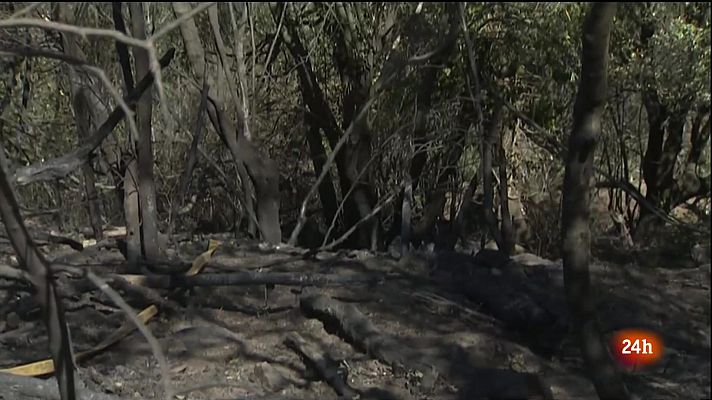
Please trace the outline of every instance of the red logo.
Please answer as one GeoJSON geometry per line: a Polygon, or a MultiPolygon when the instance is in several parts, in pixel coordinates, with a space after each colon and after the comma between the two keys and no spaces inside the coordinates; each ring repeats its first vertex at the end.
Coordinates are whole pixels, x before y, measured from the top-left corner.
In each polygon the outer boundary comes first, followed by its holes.
{"type": "Polygon", "coordinates": [[[656,363],[661,359],[664,349],[664,345],[660,336],[653,332],[641,329],[626,329],[615,332],[611,339],[610,345],[614,357],[622,367],[629,370],[633,370],[652,365],[656,363]]]}

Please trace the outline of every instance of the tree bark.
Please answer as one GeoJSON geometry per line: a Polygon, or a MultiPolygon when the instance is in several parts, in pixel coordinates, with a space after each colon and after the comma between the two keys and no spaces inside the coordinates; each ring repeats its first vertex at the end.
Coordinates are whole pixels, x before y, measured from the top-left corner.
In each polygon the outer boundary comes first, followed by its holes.
{"type": "MultiPolygon", "coordinates": [[[[129,145],[131,150],[128,162],[123,167],[123,178],[121,182],[124,222],[126,226],[126,234],[125,238],[126,248],[124,253],[130,272],[139,273],[141,269],[139,264],[142,257],[141,244],[141,218],[138,170],[135,148],[135,142],[139,139],[134,136],[134,132],[129,131],[129,145]]],[[[125,89],[127,93],[134,90],[134,77],[127,45],[117,40],[115,43],[125,89]]],[[[115,29],[128,35],[120,2],[114,2],[112,6],[115,29]]],[[[142,93],[136,101],[136,105],[144,98],[142,93]]]]}
{"type": "Polygon", "coordinates": [[[616,9],[615,3],[594,3],[590,8],[583,27],[580,82],[574,108],[573,127],[569,140],[565,169],[562,212],[563,263],[566,295],[574,328],[578,331],[582,352],[589,376],[592,380],[601,399],[629,399],[630,395],[625,385],[618,374],[609,354],[607,346],[601,335],[600,324],[595,311],[596,302],[591,286],[589,269],[590,255],[590,229],[589,224],[591,191],[590,182],[593,174],[594,152],[601,129],[601,115],[607,98],[607,74],[609,37],[616,9]]]}
{"type": "MultiPolygon", "coordinates": [[[[141,238],[143,254],[146,259],[151,260],[158,258],[161,251],[158,239],[158,226],[156,204],[156,191],[153,170],[154,164],[152,142],[152,90],[150,87],[138,101],[136,113],[136,123],[139,133],[137,148],[138,158],[138,177],[141,220],[141,238]]],[[[130,7],[133,36],[139,39],[146,39],[146,32],[143,2],[131,2],[130,7]]],[[[136,76],[142,78],[150,74],[148,50],[142,48],[134,47],[133,52],[135,63],[136,76]]]]}
{"type": "Polygon", "coordinates": [[[126,252],[125,257],[132,273],[136,273],[140,272],[141,247],[141,234],[140,217],[138,171],[137,161],[133,158],[126,167],[124,181],[123,185],[124,189],[124,214],[126,226],[126,252]]]}

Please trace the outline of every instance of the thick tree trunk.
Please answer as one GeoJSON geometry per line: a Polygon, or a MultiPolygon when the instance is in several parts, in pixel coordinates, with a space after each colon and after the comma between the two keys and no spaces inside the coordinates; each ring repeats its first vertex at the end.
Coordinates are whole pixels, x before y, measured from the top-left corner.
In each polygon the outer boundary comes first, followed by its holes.
{"type": "MultiPolygon", "coordinates": [[[[137,104],[136,117],[136,124],[139,131],[139,135],[137,148],[138,158],[139,197],[141,218],[141,238],[143,254],[147,260],[159,259],[161,251],[158,239],[158,227],[156,203],[156,193],[153,170],[152,127],[151,121],[152,115],[152,90],[150,87],[142,96],[137,104]]],[[[130,7],[132,25],[134,37],[145,40],[146,32],[143,2],[131,2],[130,7]]],[[[148,51],[134,46],[133,51],[135,64],[136,77],[142,78],[150,73],[148,51]]]]}
{"type": "Polygon", "coordinates": [[[574,328],[578,331],[583,357],[589,374],[601,399],[627,399],[631,396],[617,372],[609,354],[607,346],[601,335],[599,322],[595,310],[596,301],[591,286],[589,269],[590,255],[590,229],[589,224],[591,191],[590,182],[593,173],[594,151],[601,129],[601,116],[607,96],[608,43],[616,7],[615,3],[594,3],[590,8],[583,27],[580,83],[574,108],[573,127],[569,142],[563,191],[562,226],[564,276],[567,300],[574,328]]]}

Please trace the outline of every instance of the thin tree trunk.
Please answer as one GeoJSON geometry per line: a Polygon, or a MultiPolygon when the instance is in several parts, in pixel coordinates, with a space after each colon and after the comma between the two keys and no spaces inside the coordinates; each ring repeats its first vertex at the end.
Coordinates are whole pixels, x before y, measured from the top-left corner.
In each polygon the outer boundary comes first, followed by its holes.
{"type": "MultiPolygon", "coordinates": [[[[138,177],[138,170],[134,143],[137,139],[130,130],[129,141],[131,150],[129,159],[123,167],[123,176],[121,182],[123,190],[122,198],[124,222],[126,226],[125,242],[126,246],[124,253],[130,273],[141,273],[140,260],[142,256],[141,245],[141,228],[140,203],[138,177]]],[[[116,40],[115,45],[121,68],[125,89],[127,93],[134,91],[134,80],[128,48],[124,43],[116,40]]],[[[121,3],[116,1],[112,6],[115,29],[123,33],[127,34],[121,3]]],[[[143,94],[137,102],[141,99],[143,94]]]]}
{"type": "Polygon", "coordinates": [[[483,191],[484,195],[483,202],[483,209],[485,221],[489,231],[497,244],[499,250],[504,248],[501,234],[494,211],[493,199],[494,195],[493,180],[493,152],[495,145],[495,141],[499,131],[503,114],[503,105],[498,102],[488,123],[487,127],[483,130],[482,153],[482,157],[483,191]]]}
{"type": "Polygon", "coordinates": [[[123,186],[124,188],[124,212],[126,227],[126,248],[125,257],[130,268],[131,273],[140,273],[141,245],[141,234],[140,217],[138,171],[137,163],[136,159],[131,159],[126,167],[123,186]]]}
{"type": "MultiPolygon", "coordinates": [[[[339,135],[340,129],[335,117],[316,78],[315,74],[306,50],[302,44],[299,32],[295,22],[285,14],[285,29],[281,30],[282,38],[294,60],[298,65],[297,72],[299,80],[300,91],[306,107],[307,123],[311,123],[322,131],[333,151],[339,141],[339,135]]],[[[347,176],[348,163],[343,150],[335,157],[340,188],[342,196],[348,192],[354,182],[347,176]]],[[[353,196],[342,200],[345,204],[343,222],[345,228],[359,220],[357,207],[353,196]]],[[[309,142],[314,164],[319,158],[319,148],[312,150],[312,144],[321,143],[321,137],[312,137],[319,133],[311,127],[307,134],[311,136],[309,142]]],[[[276,20],[283,10],[278,7],[287,7],[284,4],[272,9],[273,18],[276,20]]],[[[328,202],[331,195],[327,194],[323,202],[328,202]]],[[[317,175],[321,174],[321,169],[314,171],[317,175]]],[[[333,209],[334,214],[339,206],[333,209]]],[[[334,197],[336,197],[336,189],[334,189],[334,197]]],[[[332,182],[331,187],[336,186],[332,182]]]]}
{"type": "Polygon", "coordinates": [[[508,181],[507,178],[507,165],[506,152],[504,146],[504,131],[500,131],[500,135],[498,148],[499,150],[499,177],[501,226],[502,246],[500,249],[502,253],[508,256],[512,254],[515,245],[512,222],[509,206],[508,181]]]}
{"type": "MultiPolygon", "coordinates": [[[[82,143],[90,136],[92,127],[91,123],[92,119],[90,111],[91,104],[86,86],[93,86],[90,78],[80,74],[70,66],[67,66],[73,108],[75,117],[78,141],[82,143]]],[[[94,172],[91,166],[91,161],[87,161],[81,167],[89,216],[94,238],[100,241],[103,237],[101,210],[101,201],[98,195],[95,185],[96,180],[94,172]]],[[[78,59],[85,58],[74,35],[63,33],[62,37],[65,54],[78,59]]],[[[75,21],[68,4],[60,2],[58,11],[60,21],[71,24],[75,21]]]]}
{"type": "Polygon", "coordinates": [[[407,255],[410,249],[411,233],[411,214],[413,194],[413,182],[410,174],[406,173],[405,180],[405,187],[403,193],[401,228],[401,256],[403,257],[407,255]]]}
{"type": "Polygon", "coordinates": [[[201,95],[200,103],[193,131],[193,137],[190,148],[188,152],[184,168],[179,179],[178,190],[176,197],[171,205],[170,214],[170,221],[167,235],[171,237],[175,227],[177,214],[177,210],[183,207],[190,186],[192,174],[197,162],[199,144],[204,135],[204,120],[208,99],[207,100],[208,85],[204,83],[201,95]]]}
{"type": "Polygon", "coordinates": [[[578,331],[582,353],[589,374],[601,399],[630,399],[630,394],[617,372],[601,334],[600,324],[595,309],[596,301],[591,286],[589,269],[590,255],[590,229],[589,224],[591,191],[590,186],[594,164],[594,151],[601,129],[601,116],[607,97],[608,46],[611,28],[616,9],[615,3],[593,3],[583,26],[580,81],[574,109],[573,128],[569,141],[563,192],[562,218],[563,260],[566,295],[574,328],[578,331]]]}
{"type": "MultiPolygon", "coordinates": [[[[306,136],[315,175],[318,176],[323,168],[327,157],[317,123],[314,121],[314,117],[308,110],[305,114],[305,121],[307,125],[307,131],[306,136]]],[[[324,220],[328,223],[334,219],[338,205],[335,188],[331,179],[324,179],[319,185],[319,196],[322,207],[322,213],[324,220]]],[[[304,92],[301,97],[304,99],[304,92]]]]}
{"type": "MultiPolygon", "coordinates": [[[[215,129],[227,145],[236,163],[244,163],[248,173],[249,179],[245,179],[244,186],[249,191],[249,181],[255,184],[256,196],[257,219],[263,240],[268,243],[275,244],[281,242],[281,228],[279,218],[280,197],[279,188],[279,181],[280,177],[277,165],[269,156],[246,138],[244,134],[244,113],[241,107],[237,108],[238,130],[225,114],[224,104],[217,95],[212,79],[208,79],[210,86],[208,93],[208,112],[215,129]]],[[[196,25],[191,18],[180,24],[180,30],[193,71],[201,81],[206,78],[205,63],[205,54],[196,25]]],[[[190,11],[190,7],[186,4],[176,2],[172,4],[175,13],[179,17],[190,11]]]]}
{"type": "MultiPolygon", "coordinates": [[[[137,104],[136,115],[136,123],[139,133],[137,149],[138,157],[138,177],[141,220],[141,238],[143,254],[146,260],[155,260],[159,258],[161,251],[158,239],[158,226],[156,204],[156,193],[153,170],[154,165],[152,143],[152,88],[149,88],[142,96],[137,104]]],[[[143,2],[131,2],[130,6],[132,25],[134,37],[145,40],[146,32],[143,2]]],[[[142,48],[134,47],[133,52],[135,63],[136,76],[142,78],[150,73],[148,50],[142,48]]]]}
{"type": "Polygon", "coordinates": [[[49,336],[49,348],[56,371],[56,376],[58,383],[61,400],[75,400],[74,364],[69,333],[66,322],[63,307],[57,292],[54,279],[49,264],[38,250],[29,234],[20,214],[18,204],[4,169],[0,169],[0,217],[3,222],[12,246],[18,258],[20,265],[24,266],[32,278],[32,282],[36,289],[36,296],[42,310],[44,320],[49,336]]]}

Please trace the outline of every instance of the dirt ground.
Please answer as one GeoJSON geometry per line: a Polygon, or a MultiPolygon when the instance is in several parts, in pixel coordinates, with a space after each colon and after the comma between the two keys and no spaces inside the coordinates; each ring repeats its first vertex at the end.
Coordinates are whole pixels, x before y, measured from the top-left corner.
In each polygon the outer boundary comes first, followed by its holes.
{"type": "MultiPolygon", "coordinates": [[[[215,272],[214,262],[238,271],[299,273],[305,275],[325,273],[341,276],[381,276],[377,282],[341,284],[322,288],[258,285],[197,287],[192,289],[158,291],[171,307],[159,306],[159,313],[147,325],[164,350],[168,365],[169,385],[179,399],[339,399],[333,382],[344,381],[353,397],[375,399],[432,399],[537,398],[536,379],[558,399],[596,399],[592,385],[583,377],[582,361],[571,333],[562,327],[533,331],[503,322],[486,307],[437,280],[437,273],[452,275],[453,265],[430,272],[431,265],[416,266],[400,264],[388,256],[358,252],[320,255],[311,260],[291,259],[279,250],[263,251],[253,245],[223,241],[204,273],[215,272]],[[376,329],[368,331],[379,337],[377,351],[324,322],[324,318],[309,316],[301,305],[307,292],[359,311],[376,329]],[[333,376],[326,377],[306,358],[285,343],[295,334],[311,347],[333,376]],[[400,359],[398,366],[383,359],[400,359]]],[[[601,299],[599,313],[607,336],[617,329],[636,327],[650,329],[661,335],[667,349],[660,364],[623,375],[630,390],[642,399],[697,399],[710,397],[710,267],[678,269],[597,262],[592,267],[593,280],[601,299]]],[[[145,338],[136,331],[113,346],[78,364],[80,375],[90,389],[128,399],[165,399],[160,368],[145,338]]],[[[47,334],[27,285],[0,278],[0,369],[47,358],[47,334]]],[[[99,291],[64,299],[75,352],[83,351],[102,341],[125,321],[124,314],[99,291]]],[[[540,262],[523,266],[532,295],[553,313],[565,315],[561,262],[540,262]]],[[[63,249],[72,266],[88,265],[101,276],[122,271],[121,255],[114,249],[85,250],[80,257],[63,249]]],[[[189,259],[205,250],[205,240],[185,246],[180,254],[189,259]]],[[[137,311],[152,303],[124,291],[125,298],[137,311]]],[[[11,263],[7,255],[0,263],[11,263]]]]}

